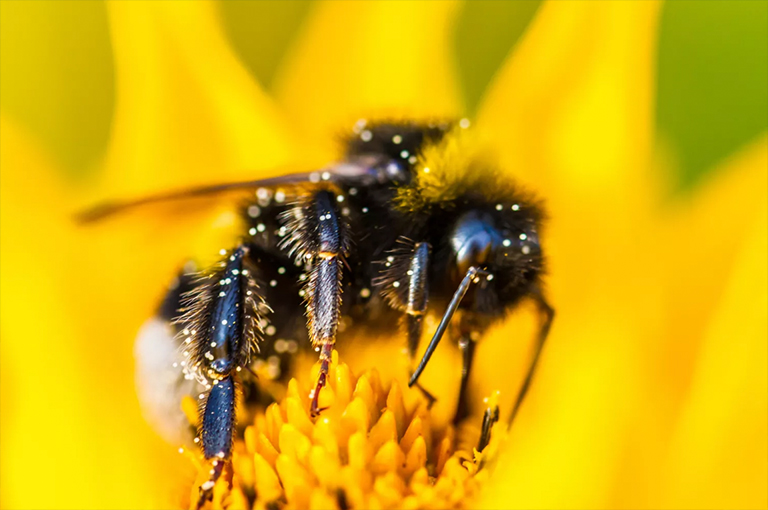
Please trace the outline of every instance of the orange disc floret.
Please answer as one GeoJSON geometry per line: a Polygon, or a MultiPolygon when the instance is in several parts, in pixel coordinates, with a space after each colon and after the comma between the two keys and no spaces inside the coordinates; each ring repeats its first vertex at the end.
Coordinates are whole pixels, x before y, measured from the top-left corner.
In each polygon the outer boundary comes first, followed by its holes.
{"type": "MultiPolygon", "coordinates": [[[[312,420],[309,411],[309,387],[304,392],[295,378],[290,381],[284,398],[257,415],[236,441],[232,461],[214,488],[213,499],[209,506],[214,509],[287,509],[466,508],[478,491],[481,477],[476,476],[482,455],[456,448],[455,431],[452,427],[433,427],[428,407],[417,391],[403,390],[396,381],[384,385],[376,369],[356,377],[334,352],[329,373],[329,383],[319,395],[320,416],[312,420]]],[[[203,463],[190,497],[193,504],[198,499],[198,487],[209,478],[210,465],[203,463]]],[[[315,380],[319,368],[316,364],[308,381],[315,380]]]]}

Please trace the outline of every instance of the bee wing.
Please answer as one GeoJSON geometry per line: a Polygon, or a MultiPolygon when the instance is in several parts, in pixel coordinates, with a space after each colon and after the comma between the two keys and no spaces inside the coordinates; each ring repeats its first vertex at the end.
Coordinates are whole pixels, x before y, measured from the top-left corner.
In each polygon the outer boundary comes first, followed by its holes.
{"type": "Polygon", "coordinates": [[[331,165],[327,169],[310,172],[295,173],[268,178],[247,181],[216,184],[166,192],[134,199],[109,201],[101,203],[81,211],[75,214],[76,221],[83,224],[92,223],[135,208],[147,205],[171,201],[210,196],[216,196],[223,193],[247,189],[264,188],[272,188],[282,186],[288,186],[311,182],[329,181],[358,183],[362,185],[374,182],[382,182],[389,179],[386,171],[375,167],[375,160],[371,158],[359,158],[353,162],[348,162],[331,165]]]}

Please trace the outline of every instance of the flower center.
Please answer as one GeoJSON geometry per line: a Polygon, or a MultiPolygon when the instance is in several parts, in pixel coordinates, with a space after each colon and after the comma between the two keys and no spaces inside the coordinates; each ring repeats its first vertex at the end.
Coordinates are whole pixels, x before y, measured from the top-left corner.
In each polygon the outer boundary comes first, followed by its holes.
{"type": "MultiPolygon", "coordinates": [[[[468,431],[462,429],[459,440],[453,426],[434,427],[427,404],[416,391],[403,391],[396,381],[384,386],[378,373],[373,369],[356,378],[334,352],[329,374],[329,383],[320,393],[319,402],[322,413],[314,420],[309,417],[309,387],[302,391],[296,379],[291,379],[282,402],[272,404],[256,417],[235,442],[231,465],[227,465],[213,490],[212,508],[309,508],[313,509],[412,508],[462,508],[472,501],[479,491],[480,477],[476,476],[483,462],[483,454],[472,448],[455,447],[471,438],[475,445],[480,434],[481,421],[468,431]]],[[[211,464],[202,463],[198,477],[190,495],[190,501],[197,501],[199,488],[210,478],[211,464]]],[[[318,369],[316,364],[308,381],[315,381],[318,369]]]]}

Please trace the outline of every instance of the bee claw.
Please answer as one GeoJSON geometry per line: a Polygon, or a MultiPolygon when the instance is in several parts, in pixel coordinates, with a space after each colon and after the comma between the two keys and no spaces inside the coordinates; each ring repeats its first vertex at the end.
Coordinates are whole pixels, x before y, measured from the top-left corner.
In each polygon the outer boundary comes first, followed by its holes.
{"type": "Polygon", "coordinates": [[[196,510],[201,510],[205,503],[213,500],[213,489],[216,483],[223,471],[225,462],[221,461],[214,461],[209,480],[200,485],[199,490],[199,497],[196,506],[196,510]]]}

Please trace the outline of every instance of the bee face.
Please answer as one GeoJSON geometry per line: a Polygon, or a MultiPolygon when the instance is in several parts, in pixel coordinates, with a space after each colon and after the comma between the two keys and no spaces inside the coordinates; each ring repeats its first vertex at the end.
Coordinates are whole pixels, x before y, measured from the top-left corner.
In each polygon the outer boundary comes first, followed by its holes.
{"type": "MultiPolygon", "coordinates": [[[[493,297],[484,300],[495,303],[491,308],[483,307],[486,313],[495,314],[514,304],[519,298],[526,294],[531,285],[536,284],[542,268],[542,256],[538,233],[538,225],[535,218],[516,203],[506,207],[502,204],[496,204],[492,210],[471,209],[459,215],[450,233],[449,242],[453,252],[454,266],[451,270],[451,279],[456,286],[470,267],[480,268],[489,273],[483,284],[478,287],[476,294],[494,293],[493,297]]],[[[470,295],[467,304],[472,302],[470,295]]]]}

